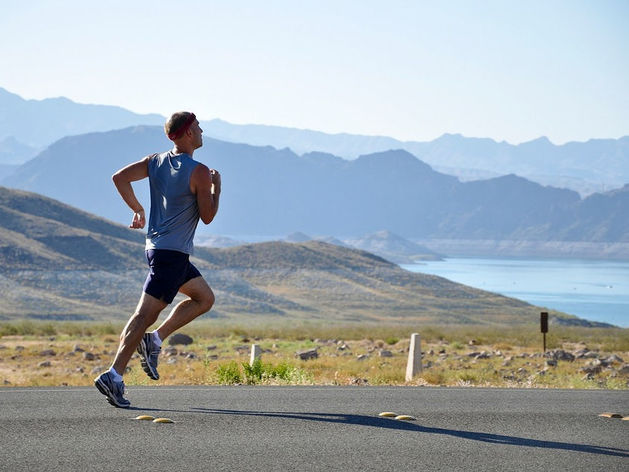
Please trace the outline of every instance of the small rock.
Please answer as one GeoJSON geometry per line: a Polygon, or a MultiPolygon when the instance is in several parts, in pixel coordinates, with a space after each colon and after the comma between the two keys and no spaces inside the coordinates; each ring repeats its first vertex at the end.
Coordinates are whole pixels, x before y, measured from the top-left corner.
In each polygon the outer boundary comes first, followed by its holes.
{"type": "Polygon", "coordinates": [[[382,357],[388,358],[389,357],[393,357],[393,353],[391,351],[387,350],[380,350],[379,352],[379,356],[382,357]]]}
{"type": "Polygon", "coordinates": [[[38,364],[38,367],[42,368],[45,367],[51,367],[51,362],[49,361],[43,361],[38,364]]]}
{"type": "Polygon", "coordinates": [[[73,351],[74,352],[83,352],[86,350],[84,349],[77,344],[77,345],[74,346],[73,351]]]}
{"type": "Polygon", "coordinates": [[[602,371],[602,366],[600,365],[586,365],[580,370],[583,372],[589,374],[595,374],[600,373],[601,369],[602,371]]]}
{"type": "MultiPolygon", "coordinates": [[[[102,365],[97,365],[99,366],[95,366],[91,371],[91,375],[94,375],[102,373],[105,369],[102,365]]],[[[82,370],[81,371],[82,373],[82,370]]]]}
{"type": "Polygon", "coordinates": [[[431,356],[435,354],[435,351],[432,349],[431,349],[427,352],[428,353],[426,354],[431,356]]]}
{"type": "Polygon", "coordinates": [[[18,345],[16,347],[15,345],[15,350],[18,351],[22,351],[26,348],[24,346],[18,345]]]}
{"type": "Polygon", "coordinates": [[[469,356],[467,357],[474,357],[474,358],[481,354],[481,352],[475,351],[473,352],[471,352],[465,355],[469,356]]]}
{"type": "Polygon", "coordinates": [[[487,359],[491,357],[490,353],[486,351],[483,351],[476,356],[475,355],[475,359],[487,359]]]}
{"type": "Polygon", "coordinates": [[[197,355],[195,353],[191,352],[189,353],[184,357],[187,359],[197,359],[197,355]]]}
{"type": "Polygon", "coordinates": [[[475,345],[477,344],[477,340],[473,339],[472,339],[468,341],[468,345],[473,346],[471,345],[475,345]]]}
{"type": "Polygon", "coordinates": [[[8,348],[4,345],[0,345],[0,350],[4,350],[8,348]]]}
{"type": "Polygon", "coordinates": [[[441,348],[438,352],[440,354],[444,354],[446,353],[446,349],[445,348],[441,348]]]}
{"type": "MultiPolygon", "coordinates": [[[[168,344],[172,346],[175,345],[188,345],[193,343],[193,338],[187,335],[181,333],[177,333],[173,335],[171,335],[168,339],[168,344]]],[[[249,342],[247,341],[242,341],[245,342],[249,342]]]]}
{"type": "Polygon", "coordinates": [[[594,376],[592,373],[588,373],[584,376],[583,376],[581,380],[588,381],[594,380],[595,377],[594,376]]]}
{"type": "Polygon", "coordinates": [[[546,366],[552,367],[556,367],[558,362],[556,359],[547,359],[546,362],[546,366]]]}
{"type": "Polygon", "coordinates": [[[523,368],[518,368],[516,372],[519,374],[524,375],[528,374],[528,371],[527,370],[523,368]]]}
{"type": "Polygon", "coordinates": [[[575,360],[575,356],[567,351],[560,349],[556,349],[554,350],[548,351],[544,353],[544,357],[549,358],[556,360],[569,361],[571,362],[575,360]]]}
{"type": "Polygon", "coordinates": [[[168,359],[166,363],[170,365],[177,363],[177,359],[176,357],[172,357],[168,359]]]}
{"type": "Polygon", "coordinates": [[[40,356],[56,356],[56,352],[54,350],[50,349],[48,349],[40,352],[40,356]]]}
{"type": "Polygon", "coordinates": [[[301,351],[296,353],[296,357],[298,357],[302,360],[306,360],[318,358],[318,353],[317,348],[313,348],[305,351],[301,351]]]}
{"type": "Polygon", "coordinates": [[[360,378],[352,378],[350,382],[355,385],[364,385],[368,384],[368,379],[360,378]]]}
{"type": "Polygon", "coordinates": [[[78,367],[76,370],[76,372],[80,373],[84,373],[84,368],[82,367],[78,367]]]}
{"type": "Polygon", "coordinates": [[[625,361],[617,355],[615,354],[614,354],[604,359],[604,362],[609,365],[612,364],[618,363],[622,363],[625,361]]]}
{"type": "Polygon", "coordinates": [[[348,350],[349,348],[350,347],[346,344],[342,344],[337,347],[337,350],[348,350]]]}
{"type": "Polygon", "coordinates": [[[167,348],[163,351],[165,356],[168,357],[176,356],[178,353],[177,349],[173,347],[169,347],[171,348],[167,348]]]}
{"type": "Polygon", "coordinates": [[[209,360],[217,360],[219,356],[215,354],[211,355],[207,355],[209,356],[205,357],[209,360]]]}
{"type": "Polygon", "coordinates": [[[600,357],[599,353],[598,353],[594,351],[588,351],[584,356],[584,358],[592,359],[596,359],[600,357]]]}
{"type": "Polygon", "coordinates": [[[10,385],[11,383],[9,380],[5,379],[4,378],[3,384],[6,385],[10,385]]]}
{"type": "Polygon", "coordinates": [[[84,353],[83,351],[83,358],[88,361],[92,361],[96,359],[96,357],[93,353],[85,351],[84,353]]]}
{"type": "Polygon", "coordinates": [[[209,351],[218,349],[216,345],[210,345],[209,347],[208,345],[206,349],[209,351]]]}
{"type": "Polygon", "coordinates": [[[368,359],[369,356],[365,354],[362,354],[357,356],[357,360],[361,361],[364,360],[368,359]]]}
{"type": "Polygon", "coordinates": [[[628,375],[629,377],[629,364],[625,364],[618,370],[618,374],[624,375],[628,375]]]}

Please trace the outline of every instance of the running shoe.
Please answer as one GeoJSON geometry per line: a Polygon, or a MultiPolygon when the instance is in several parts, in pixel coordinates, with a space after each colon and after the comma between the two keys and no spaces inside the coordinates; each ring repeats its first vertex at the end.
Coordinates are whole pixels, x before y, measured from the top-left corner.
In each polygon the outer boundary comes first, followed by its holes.
{"type": "Polygon", "coordinates": [[[101,393],[107,397],[107,401],[112,405],[119,408],[127,408],[130,406],[130,402],[124,398],[125,386],[123,381],[115,382],[112,377],[111,373],[108,371],[99,376],[94,381],[95,386],[101,393]]]}
{"type": "Polygon", "coordinates": [[[139,353],[141,360],[141,364],[144,371],[152,380],[159,380],[159,374],[157,370],[158,362],[158,358],[162,348],[158,346],[154,342],[152,333],[145,333],[140,343],[137,348],[137,352],[139,353]]]}

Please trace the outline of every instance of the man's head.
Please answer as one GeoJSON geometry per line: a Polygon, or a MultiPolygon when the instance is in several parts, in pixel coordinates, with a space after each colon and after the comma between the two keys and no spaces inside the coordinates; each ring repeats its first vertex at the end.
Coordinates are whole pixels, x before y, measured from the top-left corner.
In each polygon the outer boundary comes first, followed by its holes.
{"type": "Polygon", "coordinates": [[[184,111],[173,113],[164,126],[165,132],[169,139],[179,146],[184,145],[185,147],[192,146],[192,150],[202,146],[202,131],[194,113],[184,111]]]}

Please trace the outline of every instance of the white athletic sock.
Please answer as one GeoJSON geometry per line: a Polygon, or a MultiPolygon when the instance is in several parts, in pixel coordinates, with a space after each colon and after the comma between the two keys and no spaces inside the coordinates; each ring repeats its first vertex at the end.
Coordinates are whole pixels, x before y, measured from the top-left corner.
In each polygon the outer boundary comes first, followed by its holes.
{"type": "Polygon", "coordinates": [[[153,339],[155,343],[158,347],[161,347],[162,343],[162,340],[161,340],[157,331],[158,330],[156,330],[151,333],[153,335],[153,339]]]}
{"type": "Polygon", "coordinates": [[[114,381],[117,382],[121,382],[123,379],[123,377],[115,370],[113,366],[111,367],[110,367],[109,371],[112,375],[114,381]]]}

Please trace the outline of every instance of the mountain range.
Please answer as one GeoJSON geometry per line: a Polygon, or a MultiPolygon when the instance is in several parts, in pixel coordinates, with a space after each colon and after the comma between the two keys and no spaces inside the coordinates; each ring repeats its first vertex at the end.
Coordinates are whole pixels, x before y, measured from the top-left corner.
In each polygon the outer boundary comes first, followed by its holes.
{"type": "MultiPolygon", "coordinates": [[[[329,154],[311,153],[300,156],[288,149],[277,150],[271,146],[257,147],[205,138],[203,147],[195,152],[195,158],[221,171],[223,178],[223,192],[220,212],[210,228],[201,227],[198,234],[250,235],[278,236],[296,232],[354,238],[385,229],[409,239],[441,239],[555,241],[621,243],[629,243],[629,187],[581,198],[575,191],[544,186],[514,175],[463,183],[456,178],[436,171],[406,151],[396,150],[362,156],[350,161],[329,154]]],[[[121,130],[67,137],[56,142],[2,181],[2,185],[37,192],[122,224],[128,223],[129,212],[114,189],[110,177],[115,170],[150,153],[168,149],[169,144],[160,127],[134,127],[121,130]]],[[[145,181],[135,185],[140,198],[148,209],[148,189],[145,181]]]]}
{"type": "Polygon", "coordinates": [[[516,145],[485,138],[465,137],[459,134],[445,134],[430,142],[402,141],[383,136],[352,135],[347,133],[329,134],[317,131],[262,125],[237,125],[217,119],[201,123],[206,134],[220,140],[258,145],[271,145],[279,149],[287,147],[299,154],[315,151],[329,153],[351,160],[362,155],[394,149],[406,150],[439,171],[456,176],[465,181],[483,179],[509,174],[515,174],[542,184],[573,189],[585,195],[620,187],[629,182],[629,136],[613,139],[592,139],[586,142],[571,142],[557,146],[544,137],[516,145]]]}
{"type": "MultiPolygon", "coordinates": [[[[456,176],[464,181],[484,179],[510,174],[515,174],[545,185],[572,189],[586,195],[618,188],[629,182],[629,137],[614,139],[593,139],[586,142],[572,142],[557,146],[544,137],[517,145],[485,138],[470,138],[455,134],[446,134],[430,142],[402,141],[383,136],[368,136],[345,134],[330,134],[317,131],[262,125],[238,125],[216,119],[202,122],[205,134],[218,140],[262,146],[270,145],[278,149],[289,148],[298,155],[314,152],[326,153],[353,160],[361,155],[397,149],[406,150],[440,172],[456,176]]],[[[23,163],[45,147],[64,136],[117,129],[137,125],[162,125],[166,118],[156,114],[139,115],[119,107],[77,104],[63,97],[40,100],[27,100],[0,88],[0,165],[23,163]]]]}
{"type": "MultiPolygon", "coordinates": [[[[540,309],[515,299],[461,285],[439,277],[405,271],[395,264],[367,252],[317,241],[293,243],[275,241],[220,249],[197,248],[193,260],[212,286],[217,298],[216,306],[208,316],[239,320],[303,320],[327,322],[371,322],[453,324],[532,324],[537,320],[540,309]]],[[[0,187],[0,297],[0,319],[93,320],[125,320],[134,308],[146,271],[143,255],[142,234],[41,195],[0,187]]],[[[555,316],[566,322],[585,323],[573,317],[554,312],[555,316]]]]}

